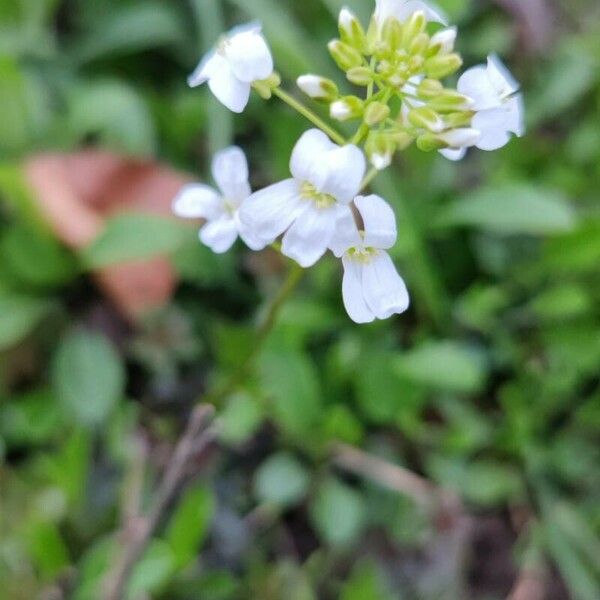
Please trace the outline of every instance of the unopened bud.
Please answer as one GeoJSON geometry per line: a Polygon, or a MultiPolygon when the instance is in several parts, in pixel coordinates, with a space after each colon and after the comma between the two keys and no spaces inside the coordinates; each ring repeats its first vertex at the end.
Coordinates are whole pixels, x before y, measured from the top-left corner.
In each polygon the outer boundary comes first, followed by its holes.
{"type": "Polygon", "coordinates": [[[396,148],[396,144],[390,135],[372,132],[367,139],[365,146],[365,151],[372,165],[378,170],[383,170],[391,164],[396,148]]]}
{"type": "Polygon", "coordinates": [[[447,147],[447,144],[440,140],[435,134],[429,133],[425,133],[417,138],[416,143],[417,147],[422,151],[426,152],[430,152],[435,150],[439,150],[447,147]]]}
{"type": "Polygon", "coordinates": [[[473,113],[464,111],[460,112],[455,112],[448,114],[444,115],[444,120],[448,128],[455,128],[470,127],[473,117],[473,113]]]}
{"type": "Polygon", "coordinates": [[[364,104],[362,100],[355,96],[346,96],[330,105],[330,117],[339,121],[344,121],[361,117],[363,114],[364,108],[364,104]]]}
{"type": "Polygon", "coordinates": [[[361,55],[357,50],[345,43],[339,40],[332,40],[328,45],[329,52],[340,69],[347,71],[354,67],[361,66],[363,62],[363,59],[361,55]]]}
{"type": "Polygon", "coordinates": [[[298,87],[307,95],[313,99],[330,102],[335,100],[339,95],[338,89],[336,85],[333,81],[324,78],[317,75],[308,74],[300,76],[297,80],[298,87]]]}
{"type": "Polygon", "coordinates": [[[390,50],[395,51],[401,46],[403,39],[403,28],[401,23],[394,17],[388,17],[384,23],[381,36],[384,43],[390,50]]]}
{"type": "Polygon", "coordinates": [[[346,75],[348,80],[352,83],[359,86],[367,86],[372,83],[373,79],[373,72],[367,67],[355,67],[349,70],[346,75]]]}
{"type": "Polygon", "coordinates": [[[412,109],[408,114],[408,118],[411,124],[417,127],[426,129],[432,132],[437,133],[443,131],[446,127],[442,118],[433,110],[426,106],[412,109]]]}
{"type": "Polygon", "coordinates": [[[442,30],[433,35],[431,38],[428,50],[428,56],[445,55],[453,52],[457,35],[457,31],[456,27],[446,29],[442,30]]]}
{"type": "Polygon", "coordinates": [[[364,122],[371,127],[383,121],[388,118],[390,114],[390,110],[389,106],[381,102],[376,101],[369,104],[365,110],[364,117],[364,122]]]}
{"type": "Polygon", "coordinates": [[[425,62],[425,69],[427,76],[436,79],[441,79],[455,73],[462,65],[462,60],[460,56],[455,53],[445,55],[432,57],[425,62]]]}
{"type": "Polygon", "coordinates": [[[267,100],[272,97],[272,90],[280,86],[281,82],[281,78],[277,72],[273,72],[267,79],[253,82],[252,86],[262,98],[267,100]]]}
{"type": "Polygon", "coordinates": [[[424,32],[427,24],[426,14],[422,11],[415,11],[403,26],[402,41],[402,46],[407,49],[408,49],[415,38],[420,34],[424,32]]]}
{"type": "Polygon", "coordinates": [[[432,99],[436,97],[444,91],[444,87],[438,80],[432,79],[425,79],[417,86],[417,94],[420,98],[427,99],[432,99]]]}
{"type": "Polygon", "coordinates": [[[424,54],[428,47],[430,42],[429,36],[425,33],[421,33],[414,38],[410,44],[408,51],[413,57],[420,56],[424,54]]]}
{"type": "Polygon", "coordinates": [[[460,110],[470,110],[474,105],[473,100],[453,90],[444,90],[443,92],[429,102],[429,106],[433,109],[443,112],[452,112],[460,110]]]}
{"type": "Polygon", "coordinates": [[[338,25],[340,34],[342,41],[355,49],[361,53],[366,53],[368,46],[366,34],[362,25],[356,16],[348,8],[344,7],[340,12],[338,25]]]}
{"type": "Polygon", "coordinates": [[[405,131],[397,131],[390,134],[390,138],[395,144],[398,151],[402,151],[406,149],[414,140],[414,136],[405,131]]]}

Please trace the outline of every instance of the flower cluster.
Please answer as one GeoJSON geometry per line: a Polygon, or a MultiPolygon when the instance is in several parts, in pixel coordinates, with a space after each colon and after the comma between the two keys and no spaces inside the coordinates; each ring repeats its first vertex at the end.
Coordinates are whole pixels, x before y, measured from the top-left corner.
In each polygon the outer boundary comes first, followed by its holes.
{"type": "Polygon", "coordinates": [[[344,271],[342,295],[349,316],[359,324],[404,312],[410,303],[407,289],[386,251],[396,243],[396,223],[393,209],[378,195],[361,195],[377,172],[389,166],[395,153],[414,143],[423,151],[439,150],[447,159],[460,160],[470,146],[490,151],[506,145],[513,134],[520,136],[524,132],[522,102],[518,84],[497,56],[490,56],[486,65],[475,66],[462,74],[455,89],[444,85],[441,81],[459,70],[463,61],[454,48],[458,30],[448,26],[443,15],[425,2],[416,0],[377,0],[370,26],[365,30],[359,20],[345,7],[339,17],[340,38],[329,43],[329,52],[350,83],[365,91],[361,96],[342,94],[335,82],[313,74],[301,76],[296,83],[311,98],[327,105],[333,121],[358,121],[356,132],[348,141],[310,109],[282,91],[269,48],[256,22],[233,30],[201,62],[189,79],[191,87],[207,82],[214,95],[233,112],[243,112],[253,87],[265,100],[276,94],[318,127],[305,132],[295,146],[290,161],[291,177],[252,194],[249,183],[248,165],[243,151],[234,146],[215,155],[212,174],[220,191],[201,184],[186,186],[174,201],[174,212],[181,217],[206,219],[199,238],[217,253],[227,251],[239,236],[252,250],[260,250],[282,238],[276,248],[305,268],[312,266],[329,251],[342,260],[344,271]],[[367,174],[367,158],[373,167],[367,174]]]}

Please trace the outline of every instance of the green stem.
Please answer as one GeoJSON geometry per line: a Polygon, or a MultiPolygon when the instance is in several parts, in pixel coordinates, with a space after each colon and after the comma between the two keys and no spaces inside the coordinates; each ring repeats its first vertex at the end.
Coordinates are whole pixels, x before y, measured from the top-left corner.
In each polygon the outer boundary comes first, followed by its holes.
{"type": "Polygon", "coordinates": [[[284,91],[280,88],[273,88],[272,93],[283,101],[328,135],[333,141],[340,145],[346,145],[346,139],[316,114],[302,103],[284,91]]]}
{"type": "Polygon", "coordinates": [[[248,375],[274,326],[284,304],[296,288],[303,276],[304,270],[294,262],[291,266],[287,276],[269,307],[263,320],[257,329],[254,344],[250,353],[232,375],[219,387],[201,398],[203,403],[218,404],[236,389],[248,375]]]}
{"type": "Polygon", "coordinates": [[[368,172],[361,183],[360,192],[364,191],[377,176],[378,175],[380,171],[378,170],[374,167],[372,167],[368,172]]]}

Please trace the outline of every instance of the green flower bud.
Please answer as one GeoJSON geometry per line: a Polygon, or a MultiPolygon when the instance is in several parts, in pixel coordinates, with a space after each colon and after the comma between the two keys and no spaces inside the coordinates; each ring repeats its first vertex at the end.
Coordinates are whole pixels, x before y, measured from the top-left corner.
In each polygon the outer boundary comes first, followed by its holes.
{"type": "Polygon", "coordinates": [[[373,73],[370,68],[362,66],[364,67],[355,67],[349,70],[346,75],[348,80],[352,83],[358,86],[367,86],[372,83],[373,79],[373,73]]]}
{"type": "Polygon", "coordinates": [[[366,53],[368,48],[367,37],[362,25],[356,16],[348,9],[344,7],[340,12],[338,25],[340,34],[342,41],[358,51],[362,54],[366,53]]]}
{"type": "Polygon", "coordinates": [[[395,17],[390,17],[385,20],[382,31],[382,39],[386,46],[394,53],[401,46],[403,38],[403,28],[400,22],[395,17]]]}
{"type": "Polygon", "coordinates": [[[414,136],[405,131],[397,131],[390,134],[390,138],[396,145],[398,151],[405,150],[414,140],[414,136]]]}
{"type": "Polygon", "coordinates": [[[462,66],[463,62],[460,56],[453,52],[452,54],[437,56],[428,59],[425,64],[425,69],[427,76],[436,79],[441,79],[454,73],[462,66]]]}
{"type": "Polygon", "coordinates": [[[344,121],[362,117],[364,110],[364,101],[355,96],[347,96],[330,104],[330,117],[339,121],[344,121]]]}
{"type": "Polygon", "coordinates": [[[389,106],[381,102],[376,101],[370,103],[365,110],[364,117],[364,122],[371,127],[383,121],[388,118],[391,112],[389,106]]]}
{"type": "Polygon", "coordinates": [[[371,132],[369,135],[365,144],[365,151],[372,165],[378,170],[383,170],[391,164],[393,156],[396,151],[396,144],[393,138],[389,134],[378,132],[371,132]]]}
{"type": "Polygon", "coordinates": [[[427,51],[427,56],[432,57],[432,56],[449,54],[453,51],[457,33],[457,29],[453,27],[451,28],[442,30],[433,35],[431,38],[429,47],[427,51]]]}
{"type": "Polygon", "coordinates": [[[421,33],[416,36],[412,41],[408,49],[409,54],[413,56],[420,56],[424,54],[429,46],[430,40],[429,36],[425,33],[421,33]]]}
{"type": "Polygon", "coordinates": [[[420,34],[424,32],[427,24],[426,14],[422,11],[416,11],[411,16],[407,22],[403,25],[402,42],[402,47],[408,49],[415,38],[420,34]]]}
{"type": "Polygon", "coordinates": [[[408,118],[411,124],[419,128],[423,128],[436,133],[443,131],[446,127],[444,122],[440,116],[433,110],[426,106],[413,109],[408,113],[408,118]]]}
{"type": "Polygon", "coordinates": [[[430,100],[428,104],[432,109],[444,112],[452,112],[462,110],[470,110],[474,102],[471,99],[453,90],[448,90],[446,89],[436,97],[430,100]]]}
{"type": "Polygon", "coordinates": [[[263,99],[267,100],[272,97],[272,90],[280,86],[281,82],[281,78],[278,73],[274,72],[266,79],[259,81],[254,81],[252,86],[263,99]]]}
{"type": "Polygon", "coordinates": [[[339,97],[339,92],[337,86],[333,81],[324,78],[317,75],[308,74],[299,77],[297,80],[297,85],[305,94],[314,99],[320,101],[331,102],[335,100],[339,97]]]}
{"type": "Polygon", "coordinates": [[[417,95],[424,99],[430,99],[435,98],[439,95],[444,91],[444,87],[438,80],[432,79],[425,79],[417,86],[417,95]]]}
{"type": "Polygon", "coordinates": [[[419,149],[426,152],[430,152],[435,150],[439,150],[447,147],[447,144],[442,141],[432,133],[425,133],[417,138],[416,143],[419,149]]]}
{"type": "Polygon", "coordinates": [[[361,55],[357,50],[345,43],[338,40],[332,40],[328,45],[329,52],[336,63],[341,70],[346,71],[363,64],[363,59],[361,55]]]}
{"type": "Polygon", "coordinates": [[[443,116],[447,127],[448,128],[452,129],[457,128],[461,128],[470,127],[473,117],[473,113],[469,112],[455,112],[443,116]]]}

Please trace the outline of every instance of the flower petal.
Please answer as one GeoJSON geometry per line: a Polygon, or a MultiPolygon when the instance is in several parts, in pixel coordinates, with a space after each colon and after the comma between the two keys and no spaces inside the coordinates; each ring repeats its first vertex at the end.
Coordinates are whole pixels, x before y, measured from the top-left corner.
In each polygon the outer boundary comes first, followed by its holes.
{"type": "Polygon", "coordinates": [[[299,214],[284,236],[282,242],[282,254],[293,259],[304,268],[314,265],[325,253],[333,236],[338,216],[338,207],[334,205],[325,209],[316,208],[312,203],[308,203],[306,208],[299,214]]]}
{"type": "Polygon", "coordinates": [[[263,239],[254,231],[240,220],[239,211],[235,213],[235,220],[239,235],[244,242],[251,250],[258,251],[263,250],[270,242],[263,239]]]}
{"type": "Polygon", "coordinates": [[[229,250],[234,243],[238,236],[238,230],[234,219],[229,215],[223,215],[222,217],[208,223],[201,229],[199,234],[200,240],[214,252],[220,254],[229,250]]]}
{"type": "Polygon", "coordinates": [[[183,187],[173,201],[172,206],[172,210],[175,215],[184,218],[202,218],[211,220],[221,215],[223,210],[222,201],[218,193],[209,186],[201,184],[190,184],[183,187]]]}
{"type": "Polygon", "coordinates": [[[489,77],[487,68],[483,65],[479,65],[469,69],[462,74],[458,81],[457,90],[459,93],[468,97],[474,102],[473,109],[477,111],[498,107],[501,103],[502,99],[489,77]]]}
{"type": "Polygon", "coordinates": [[[257,236],[269,243],[273,241],[289,227],[305,204],[300,195],[298,184],[294,179],[289,179],[268,187],[251,195],[242,204],[239,211],[240,221],[257,236]]]}
{"type": "Polygon", "coordinates": [[[482,133],[481,137],[477,143],[477,147],[483,150],[490,151],[501,148],[509,142],[511,137],[511,132],[521,136],[524,130],[522,109],[520,97],[515,97],[505,102],[502,107],[479,112],[473,117],[473,126],[478,128],[482,133]]]}
{"type": "Polygon", "coordinates": [[[388,203],[380,197],[376,195],[371,195],[366,197],[362,196],[357,197],[354,202],[362,218],[364,225],[364,235],[363,242],[364,246],[382,249],[389,249],[395,244],[397,237],[397,233],[396,220],[394,212],[388,203]]]}
{"type": "Polygon", "coordinates": [[[366,160],[362,151],[356,145],[348,145],[332,150],[326,154],[324,163],[326,168],[325,178],[320,185],[316,184],[320,192],[331,195],[340,202],[346,204],[352,201],[359,192],[366,170],[366,160]]]}
{"type": "Polygon", "coordinates": [[[409,303],[409,296],[404,282],[398,273],[389,255],[385,252],[381,252],[362,266],[362,281],[365,300],[370,310],[380,319],[385,319],[396,313],[400,314],[407,310],[409,303]]]}
{"type": "Polygon", "coordinates": [[[361,246],[362,240],[356,224],[355,219],[350,206],[344,206],[340,205],[340,209],[333,236],[329,244],[329,247],[336,257],[340,258],[348,249],[361,246]]]}
{"type": "Polygon", "coordinates": [[[359,324],[369,323],[375,320],[375,316],[367,305],[363,295],[362,274],[362,265],[348,256],[344,256],[342,260],[344,268],[344,273],[342,285],[342,293],[344,305],[348,314],[353,321],[359,324]]]}
{"type": "Polygon", "coordinates": [[[315,185],[323,180],[325,173],[325,167],[323,159],[324,154],[338,147],[328,137],[328,136],[318,129],[312,129],[305,132],[300,138],[294,147],[290,163],[290,170],[294,178],[302,182],[309,181],[315,185]]]}
{"type": "Polygon", "coordinates": [[[375,19],[381,28],[388,17],[393,17],[403,22],[410,18],[412,14],[418,11],[423,11],[429,21],[445,24],[447,23],[446,19],[439,10],[433,8],[428,3],[417,0],[376,0],[375,19]]]}
{"type": "Polygon", "coordinates": [[[213,50],[204,56],[194,71],[188,78],[188,85],[191,87],[196,87],[203,84],[210,79],[219,68],[224,59],[213,50]]]}
{"type": "Polygon", "coordinates": [[[488,77],[496,90],[500,97],[505,98],[515,93],[520,89],[520,85],[498,56],[496,54],[488,56],[487,69],[488,77]]]}
{"type": "Polygon", "coordinates": [[[251,87],[250,83],[243,82],[236,78],[228,61],[216,53],[217,60],[213,62],[219,65],[210,76],[208,80],[208,84],[211,90],[220,102],[233,112],[240,113],[244,110],[248,103],[250,94],[251,87]]]}
{"type": "Polygon", "coordinates": [[[225,48],[225,53],[228,60],[235,75],[239,80],[249,83],[266,79],[272,74],[274,66],[273,59],[269,48],[264,38],[256,29],[248,31],[243,31],[232,36],[227,42],[225,48]]]}
{"type": "Polygon", "coordinates": [[[243,151],[238,147],[232,146],[215,154],[212,165],[212,171],[213,177],[227,200],[236,202],[238,206],[245,199],[251,194],[251,190],[248,180],[249,177],[247,159],[243,151]]]}

